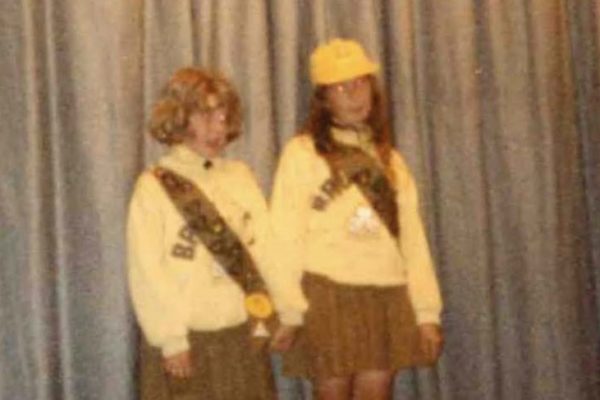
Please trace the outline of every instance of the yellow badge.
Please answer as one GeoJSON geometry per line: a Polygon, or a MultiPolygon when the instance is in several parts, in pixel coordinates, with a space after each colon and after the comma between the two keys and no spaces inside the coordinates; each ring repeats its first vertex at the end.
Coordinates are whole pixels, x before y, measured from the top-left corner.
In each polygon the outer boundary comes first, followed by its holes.
{"type": "Polygon", "coordinates": [[[245,302],[245,306],[249,314],[253,317],[260,319],[265,319],[269,317],[273,312],[273,307],[270,300],[268,296],[262,293],[251,293],[246,297],[245,302]]]}

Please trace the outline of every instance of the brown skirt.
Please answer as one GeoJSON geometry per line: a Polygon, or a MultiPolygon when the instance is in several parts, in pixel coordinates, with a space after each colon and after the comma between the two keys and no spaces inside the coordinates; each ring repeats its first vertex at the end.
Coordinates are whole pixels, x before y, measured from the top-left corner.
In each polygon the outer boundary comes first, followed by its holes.
{"type": "Polygon", "coordinates": [[[167,375],[162,366],[162,356],[159,349],[149,346],[144,340],[141,344],[140,359],[140,400],[237,400],[241,399],[256,400],[268,400],[276,398],[274,380],[271,369],[269,355],[266,348],[254,351],[250,350],[250,336],[247,324],[212,332],[193,332],[190,336],[191,349],[194,369],[192,377],[183,379],[167,375]]]}
{"type": "Polygon", "coordinates": [[[306,273],[302,281],[303,289],[309,303],[309,308],[305,315],[305,323],[298,333],[296,341],[292,349],[284,355],[284,375],[297,376],[314,379],[349,376],[360,371],[373,370],[389,370],[396,371],[402,368],[430,365],[420,350],[418,329],[406,286],[385,287],[346,285],[336,283],[323,276],[306,273]]]}

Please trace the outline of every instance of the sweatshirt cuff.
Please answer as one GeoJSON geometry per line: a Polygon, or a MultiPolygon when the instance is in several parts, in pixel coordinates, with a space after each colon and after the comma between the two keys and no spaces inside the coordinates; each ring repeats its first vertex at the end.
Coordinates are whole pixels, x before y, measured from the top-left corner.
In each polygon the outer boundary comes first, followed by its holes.
{"type": "Polygon", "coordinates": [[[280,311],[279,316],[280,321],[283,325],[290,326],[298,326],[303,324],[304,315],[302,312],[290,311],[284,311],[286,312],[280,311]]]}
{"type": "Polygon", "coordinates": [[[177,354],[187,351],[190,347],[188,339],[184,336],[185,337],[179,337],[171,339],[165,342],[161,347],[162,354],[164,357],[168,357],[177,354]]]}
{"type": "Polygon", "coordinates": [[[427,324],[431,323],[435,324],[440,325],[440,313],[438,312],[426,310],[417,310],[416,313],[416,319],[417,325],[427,324]]]}

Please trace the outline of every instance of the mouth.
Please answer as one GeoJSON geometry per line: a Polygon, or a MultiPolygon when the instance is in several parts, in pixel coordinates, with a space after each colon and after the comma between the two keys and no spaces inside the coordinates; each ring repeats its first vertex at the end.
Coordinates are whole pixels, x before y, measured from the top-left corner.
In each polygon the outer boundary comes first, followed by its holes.
{"type": "Polygon", "coordinates": [[[218,150],[222,149],[225,145],[225,141],[220,139],[216,139],[214,140],[209,140],[205,142],[206,147],[207,147],[213,150],[218,150]]]}
{"type": "Polygon", "coordinates": [[[362,113],[365,109],[367,107],[363,106],[358,106],[350,108],[350,111],[355,114],[357,114],[362,113]]]}
{"type": "Polygon", "coordinates": [[[362,116],[368,113],[369,111],[369,107],[365,105],[358,105],[360,106],[352,107],[351,107],[348,109],[350,114],[353,115],[358,116],[362,116]]]}

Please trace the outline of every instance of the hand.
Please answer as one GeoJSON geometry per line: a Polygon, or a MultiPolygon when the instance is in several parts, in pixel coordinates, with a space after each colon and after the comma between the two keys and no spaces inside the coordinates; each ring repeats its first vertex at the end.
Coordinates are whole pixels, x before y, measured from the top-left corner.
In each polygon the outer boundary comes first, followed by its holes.
{"type": "Polygon", "coordinates": [[[190,350],[183,352],[164,358],[163,361],[164,368],[171,376],[179,378],[189,378],[192,373],[192,366],[191,355],[190,350]]]}
{"type": "Polygon", "coordinates": [[[298,327],[296,326],[285,325],[281,325],[273,335],[273,337],[271,340],[270,346],[272,350],[280,352],[284,352],[290,349],[294,341],[298,327]]]}
{"type": "Polygon", "coordinates": [[[418,326],[420,335],[420,343],[421,349],[426,358],[429,362],[434,363],[440,356],[443,345],[443,335],[441,327],[437,324],[433,323],[426,323],[418,326]]]}

